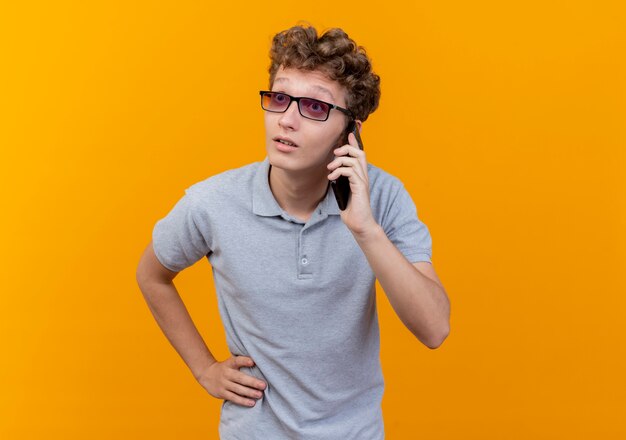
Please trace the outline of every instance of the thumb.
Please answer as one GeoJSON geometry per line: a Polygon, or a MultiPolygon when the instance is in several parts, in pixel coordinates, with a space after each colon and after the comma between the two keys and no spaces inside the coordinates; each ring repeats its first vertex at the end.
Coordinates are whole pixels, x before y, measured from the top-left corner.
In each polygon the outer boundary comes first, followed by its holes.
{"type": "Polygon", "coordinates": [[[251,367],[255,365],[254,364],[253,360],[249,357],[245,356],[238,356],[234,358],[234,366],[237,368],[247,367],[251,367]]]}

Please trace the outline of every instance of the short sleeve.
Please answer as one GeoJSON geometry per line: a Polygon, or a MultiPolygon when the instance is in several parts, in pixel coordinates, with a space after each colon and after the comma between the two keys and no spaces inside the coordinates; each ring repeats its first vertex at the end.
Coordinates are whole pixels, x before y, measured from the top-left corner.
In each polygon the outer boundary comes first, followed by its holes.
{"type": "Polygon", "coordinates": [[[192,265],[211,252],[210,246],[211,240],[210,224],[208,214],[196,197],[187,190],[185,194],[165,217],[157,221],[153,229],[152,238],[154,251],[159,261],[167,268],[173,271],[178,272],[192,265]]]}
{"type": "Polygon", "coordinates": [[[413,263],[421,261],[432,262],[432,241],[430,233],[427,226],[418,218],[415,204],[407,191],[402,184],[392,202],[382,226],[387,236],[409,261],[413,263]]]}

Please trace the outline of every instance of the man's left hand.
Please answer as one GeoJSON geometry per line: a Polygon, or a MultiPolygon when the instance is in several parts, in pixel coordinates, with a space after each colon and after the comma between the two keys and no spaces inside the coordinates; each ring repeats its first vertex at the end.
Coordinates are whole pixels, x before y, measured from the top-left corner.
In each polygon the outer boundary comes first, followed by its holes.
{"type": "Polygon", "coordinates": [[[334,150],[334,154],[338,157],[328,164],[328,168],[331,172],[328,176],[328,180],[335,180],[341,175],[348,177],[350,186],[351,194],[349,201],[345,210],[340,214],[343,221],[354,235],[365,235],[376,228],[377,224],[372,214],[370,203],[370,193],[365,152],[358,148],[358,144],[353,133],[350,133],[348,139],[349,144],[344,145],[334,150]]]}

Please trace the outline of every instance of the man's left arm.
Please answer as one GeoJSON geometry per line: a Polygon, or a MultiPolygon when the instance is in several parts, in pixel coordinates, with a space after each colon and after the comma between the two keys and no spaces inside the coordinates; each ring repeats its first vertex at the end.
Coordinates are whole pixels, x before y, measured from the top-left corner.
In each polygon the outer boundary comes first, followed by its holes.
{"type": "Polygon", "coordinates": [[[347,208],[341,212],[341,218],[352,233],[365,255],[375,275],[387,295],[394,310],[406,327],[423,343],[430,348],[437,348],[449,334],[450,304],[446,293],[430,262],[417,262],[412,264],[400,251],[388,237],[383,229],[373,217],[370,204],[369,181],[364,150],[360,150],[353,134],[349,134],[349,143],[335,150],[336,158],[327,166],[330,172],[328,176],[329,180],[337,179],[341,174],[348,177],[352,194],[347,208]]]}
{"type": "Polygon", "coordinates": [[[370,230],[354,235],[357,242],[363,251],[376,277],[380,283],[397,315],[409,330],[423,343],[430,348],[434,349],[440,346],[449,334],[450,304],[446,293],[431,263],[427,262],[410,263],[406,258],[389,239],[381,226],[377,225],[370,230]]]}

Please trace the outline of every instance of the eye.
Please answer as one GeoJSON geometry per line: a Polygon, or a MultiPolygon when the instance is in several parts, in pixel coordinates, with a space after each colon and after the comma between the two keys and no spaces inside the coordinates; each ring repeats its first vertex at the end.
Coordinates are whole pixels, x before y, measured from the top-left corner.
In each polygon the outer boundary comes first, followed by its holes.
{"type": "Polygon", "coordinates": [[[289,100],[289,99],[287,96],[287,95],[279,93],[273,93],[272,96],[273,100],[278,103],[283,103],[289,100]]]}
{"type": "Polygon", "coordinates": [[[328,111],[329,106],[323,102],[312,99],[302,99],[302,103],[307,112],[311,115],[318,117],[325,116],[328,111]]]}

